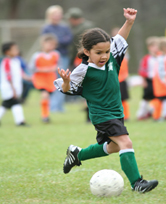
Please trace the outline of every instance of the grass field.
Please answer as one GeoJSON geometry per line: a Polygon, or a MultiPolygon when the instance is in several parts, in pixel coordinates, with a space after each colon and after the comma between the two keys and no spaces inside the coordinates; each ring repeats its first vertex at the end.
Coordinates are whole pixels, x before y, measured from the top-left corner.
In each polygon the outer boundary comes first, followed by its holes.
{"type": "Polygon", "coordinates": [[[82,110],[82,104],[76,103],[66,105],[66,112],[62,114],[51,114],[52,123],[44,126],[40,121],[39,93],[34,91],[31,94],[29,99],[24,107],[26,119],[32,127],[15,127],[10,111],[4,116],[0,130],[0,204],[26,203],[71,204],[104,204],[108,203],[127,204],[166,204],[166,122],[162,122],[158,123],[151,120],[138,122],[135,119],[135,114],[141,95],[141,91],[139,87],[131,89],[131,98],[130,102],[131,108],[131,119],[126,125],[130,134],[136,154],[138,165],[141,173],[145,179],[159,179],[159,186],[151,192],[144,194],[140,194],[136,192],[132,192],[128,181],[120,167],[119,155],[117,154],[102,158],[85,161],[81,167],[74,168],[68,175],[63,175],[62,168],[66,150],[69,145],[73,144],[84,147],[96,142],[95,139],[96,133],[93,126],[85,123],[85,114],[82,110]],[[96,171],[107,168],[109,168],[118,172],[123,176],[125,184],[124,190],[120,197],[112,198],[99,198],[92,195],[89,189],[89,180],[96,171]]]}

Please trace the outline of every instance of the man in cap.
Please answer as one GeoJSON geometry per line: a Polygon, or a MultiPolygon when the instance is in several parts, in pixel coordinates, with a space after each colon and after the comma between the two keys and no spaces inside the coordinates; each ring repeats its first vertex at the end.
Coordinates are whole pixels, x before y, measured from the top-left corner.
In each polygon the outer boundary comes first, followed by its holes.
{"type": "Polygon", "coordinates": [[[70,8],[67,13],[66,16],[68,20],[70,26],[73,34],[73,40],[69,48],[70,58],[70,69],[71,71],[78,65],[79,61],[77,57],[77,47],[79,43],[81,33],[82,34],[86,30],[94,27],[94,24],[92,22],[85,19],[84,19],[82,10],[78,8],[70,8]]]}

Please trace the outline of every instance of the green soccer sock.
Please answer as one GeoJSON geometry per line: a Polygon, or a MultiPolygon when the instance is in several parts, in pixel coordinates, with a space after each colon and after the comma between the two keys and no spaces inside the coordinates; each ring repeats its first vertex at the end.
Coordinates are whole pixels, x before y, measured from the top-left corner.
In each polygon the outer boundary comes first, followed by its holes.
{"type": "Polygon", "coordinates": [[[119,155],[120,153],[120,159],[121,167],[124,172],[129,180],[132,187],[134,187],[135,182],[140,178],[141,178],[137,165],[136,158],[135,160],[134,150],[132,149],[127,149],[123,150],[120,150],[119,155]]]}
{"type": "Polygon", "coordinates": [[[78,157],[79,161],[87,160],[90,159],[94,158],[101,157],[109,155],[107,152],[106,147],[107,143],[101,144],[100,146],[97,142],[96,144],[93,144],[87,147],[88,148],[80,149],[82,150],[78,153],[78,157]]]}

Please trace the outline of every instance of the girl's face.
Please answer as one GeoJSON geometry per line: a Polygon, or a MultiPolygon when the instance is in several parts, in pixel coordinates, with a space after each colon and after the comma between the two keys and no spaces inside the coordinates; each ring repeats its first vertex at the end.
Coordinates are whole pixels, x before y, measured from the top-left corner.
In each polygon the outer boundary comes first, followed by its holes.
{"type": "Polygon", "coordinates": [[[94,63],[95,64],[99,67],[101,67],[105,65],[109,59],[110,57],[110,42],[108,41],[106,42],[101,42],[93,46],[91,50],[89,51],[85,49],[84,48],[84,52],[89,58],[88,62],[94,63]]]}

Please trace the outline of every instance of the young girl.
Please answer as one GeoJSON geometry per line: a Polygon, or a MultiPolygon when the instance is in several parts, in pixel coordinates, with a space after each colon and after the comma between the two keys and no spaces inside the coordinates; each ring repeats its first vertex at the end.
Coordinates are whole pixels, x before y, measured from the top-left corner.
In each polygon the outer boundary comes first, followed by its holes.
{"type": "Polygon", "coordinates": [[[42,52],[38,52],[33,55],[30,63],[29,68],[34,71],[33,78],[33,84],[35,88],[41,91],[41,112],[42,120],[45,124],[49,122],[49,94],[56,90],[52,82],[57,78],[56,73],[57,67],[60,59],[60,55],[59,54],[55,49],[57,45],[57,41],[54,35],[50,34],[46,34],[41,37],[40,41],[41,41],[42,52]]]}
{"type": "Polygon", "coordinates": [[[123,122],[123,110],[119,85],[118,76],[121,63],[128,46],[126,40],[136,17],[137,11],[133,9],[124,9],[124,15],[127,20],[116,36],[110,40],[109,35],[101,29],[97,28],[87,31],[82,38],[82,43],[83,49],[78,54],[79,57],[83,59],[83,61],[71,74],[68,70],[66,71],[58,69],[59,73],[62,78],[55,81],[55,86],[64,93],[71,94],[80,94],[86,99],[89,108],[90,118],[97,131],[97,143],[83,149],[74,145],[70,145],[67,151],[67,156],[65,160],[63,169],[64,173],[69,173],[72,167],[81,165],[81,161],[93,158],[105,156],[110,155],[108,154],[119,152],[120,156],[120,161],[122,169],[131,183],[131,186],[134,191],[147,192],[158,186],[158,181],[156,180],[149,181],[143,180],[139,173],[134,153],[134,150],[126,128],[123,122]]]}

